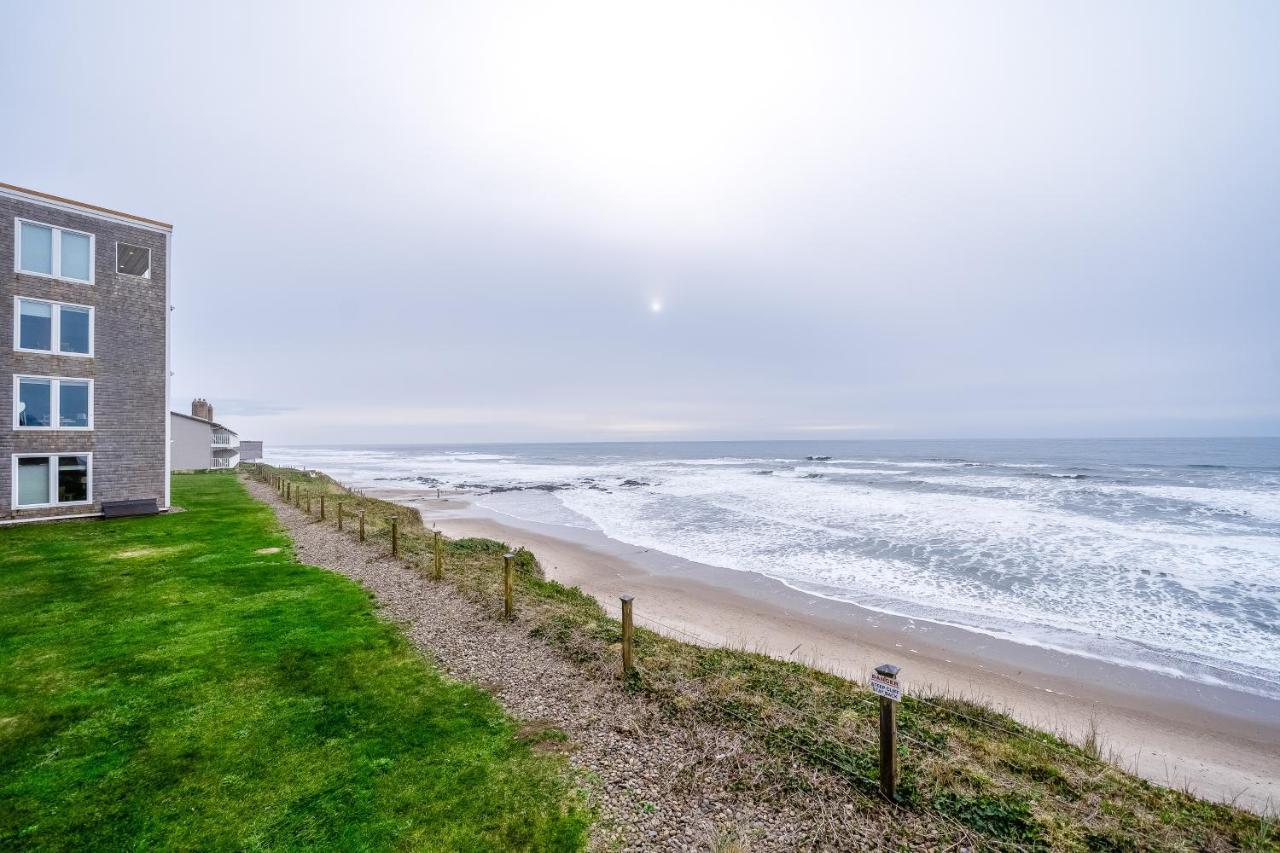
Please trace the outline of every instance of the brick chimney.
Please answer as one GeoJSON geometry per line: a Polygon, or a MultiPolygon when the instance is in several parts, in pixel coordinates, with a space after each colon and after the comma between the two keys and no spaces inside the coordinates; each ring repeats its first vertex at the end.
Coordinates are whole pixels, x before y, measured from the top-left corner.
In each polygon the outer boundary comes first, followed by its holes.
{"type": "Polygon", "coordinates": [[[208,401],[201,398],[192,401],[191,408],[191,416],[209,421],[213,421],[213,410],[208,401]]]}

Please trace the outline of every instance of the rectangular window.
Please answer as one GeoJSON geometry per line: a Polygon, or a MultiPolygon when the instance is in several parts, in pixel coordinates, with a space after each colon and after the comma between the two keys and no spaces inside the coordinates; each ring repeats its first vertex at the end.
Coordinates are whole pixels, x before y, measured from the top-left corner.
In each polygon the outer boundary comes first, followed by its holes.
{"type": "Polygon", "coordinates": [[[59,308],[59,352],[69,354],[90,355],[92,351],[92,309],[86,307],[62,305],[59,308]]]}
{"type": "Polygon", "coordinates": [[[93,311],[91,307],[15,297],[16,309],[15,350],[68,355],[92,356],[93,351],[93,311]]]}
{"type": "Polygon", "coordinates": [[[84,502],[89,499],[89,470],[88,457],[84,455],[63,455],[58,457],[57,486],[57,503],[73,503],[84,502]]]}
{"type": "Polygon", "coordinates": [[[17,220],[17,247],[15,267],[17,271],[93,284],[93,268],[94,238],[92,234],[70,230],[24,220],[17,220]]]}
{"type": "Polygon", "coordinates": [[[52,390],[53,382],[47,379],[25,378],[17,378],[18,385],[17,426],[21,428],[51,428],[53,421],[52,390]]]}
{"type": "Polygon", "coordinates": [[[14,376],[14,428],[22,430],[90,430],[93,426],[93,381],[88,379],[21,376],[14,376]]]}
{"type": "Polygon", "coordinates": [[[66,429],[88,429],[90,416],[90,394],[88,381],[80,381],[60,380],[59,385],[59,427],[66,429]]]}
{"type": "Polygon", "coordinates": [[[20,222],[19,270],[46,275],[53,275],[53,228],[46,226],[42,226],[27,222],[20,222]]]}
{"type": "Polygon", "coordinates": [[[82,504],[90,503],[92,499],[91,454],[14,455],[13,460],[14,503],[19,508],[82,504]]]}
{"type": "Polygon", "coordinates": [[[117,273],[145,278],[150,278],[151,253],[149,248],[141,247],[125,243],[117,242],[116,247],[117,251],[116,268],[117,273]]]}
{"type": "Polygon", "coordinates": [[[53,307],[51,303],[26,300],[19,300],[19,313],[18,348],[40,351],[53,351],[53,307]]]}
{"type": "Polygon", "coordinates": [[[17,506],[46,505],[50,503],[50,459],[46,457],[25,457],[16,459],[17,506]]]}

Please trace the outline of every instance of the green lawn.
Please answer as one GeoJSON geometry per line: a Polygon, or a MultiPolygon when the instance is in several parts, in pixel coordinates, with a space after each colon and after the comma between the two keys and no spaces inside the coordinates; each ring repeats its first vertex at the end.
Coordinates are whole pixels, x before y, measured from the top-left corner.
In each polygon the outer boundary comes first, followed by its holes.
{"type": "Polygon", "coordinates": [[[579,849],[585,844],[588,818],[565,774],[563,759],[530,748],[490,696],[449,680],[414,651],[396,629],[375,617],[369,595],[342,577],[294,562],[290,542],[266,507],[253,501],[231,475],[176,475],[173,501],[189,511],[177,515],[120,521],[80,521],[0,529],[0,848],[48,849],[239,848],[579,849]]]}

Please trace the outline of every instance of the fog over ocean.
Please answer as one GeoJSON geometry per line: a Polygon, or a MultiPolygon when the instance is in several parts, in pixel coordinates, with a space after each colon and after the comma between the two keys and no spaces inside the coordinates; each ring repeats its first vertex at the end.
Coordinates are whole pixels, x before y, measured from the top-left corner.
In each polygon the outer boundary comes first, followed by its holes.
{"type": "Polygon", "coordinates": [[[943,622],[1019,641],[1107,659],[1280,698],[1280,439],[706,442],[268,448],[268,462],[321,469],[350,485],[466,488],[483,507],[515,518],[596,529],[615,539],[707,564],[767,574],[801,590],[904,616],[943,622]]]}

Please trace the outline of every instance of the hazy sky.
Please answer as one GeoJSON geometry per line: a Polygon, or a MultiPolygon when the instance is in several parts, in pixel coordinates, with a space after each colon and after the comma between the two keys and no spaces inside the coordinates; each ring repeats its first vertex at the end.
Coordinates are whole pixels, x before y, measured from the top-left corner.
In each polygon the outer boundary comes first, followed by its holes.
{"type": "Polygon", "coordinates": [[[275,443],[612,439],[1280,434],[1280,3],[742,3],[69,3],[0,1],[0,180],[175,222],[174,407],[204,395],[241,435],[275,443]]]}

